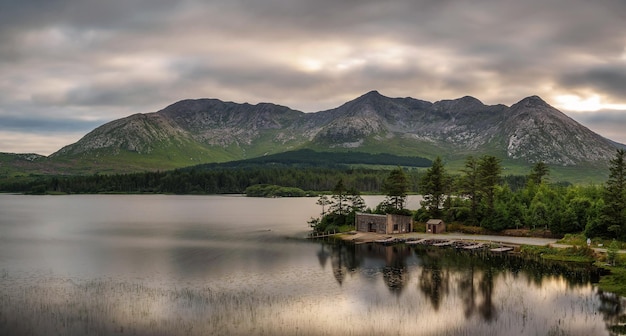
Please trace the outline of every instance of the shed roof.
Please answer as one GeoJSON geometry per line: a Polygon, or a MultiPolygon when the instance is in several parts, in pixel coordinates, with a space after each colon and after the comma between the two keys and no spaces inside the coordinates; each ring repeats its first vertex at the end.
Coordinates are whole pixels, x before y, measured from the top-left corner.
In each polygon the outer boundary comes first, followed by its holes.
{"type": "Polygon", "coordinates": [[[386,217],[386,215],[379,214],[375,214],[367,213],[358,212],[355,214],[363,216],[381,217],[386,217]]]}
{"type": "Polygon", "coordinates": [[[441,219],[431,219],[427,221],[427,224],[440,224],[445,222],[441,219]]]}

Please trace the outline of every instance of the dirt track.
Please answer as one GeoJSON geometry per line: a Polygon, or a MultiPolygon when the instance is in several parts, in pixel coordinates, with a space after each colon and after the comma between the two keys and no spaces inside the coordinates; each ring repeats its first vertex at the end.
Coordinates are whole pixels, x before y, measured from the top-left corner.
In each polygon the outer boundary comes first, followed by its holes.
{"type": "MultiPolygon", "coordinates": [[[[558,244],[556,239],[545,238],[527,237],[502,236],[488,235],[474,235],[459,233],[449,233],[439,234],[419,233],[415,232],[404,234],[395,234],[389,235],[364,232],[357,232],[354,234],[341,235],[342,239],[350,241],[365,243],[380,239],[391,237],[404,238],[433,238],[453,240],[462,240],[482,242],[500,243],[510,245],[521,245],[550,246],[560,248],[565,248],[570,247],[573,245],[562,244],[558,244]]],[[[593,248],[596,252],[607,253],[607,248],[594,246],[593,248]]],[[[626,250],[621,250],[617,252],[626,254],[626,250]]]]}

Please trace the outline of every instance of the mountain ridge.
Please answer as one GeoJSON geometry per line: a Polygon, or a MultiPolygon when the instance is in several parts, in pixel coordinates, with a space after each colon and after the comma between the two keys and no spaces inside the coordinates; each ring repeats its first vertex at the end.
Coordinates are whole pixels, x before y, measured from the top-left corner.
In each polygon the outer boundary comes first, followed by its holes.
{"type": "Polygon", "coordinates": [[[618,147],[622,145],[598,135],[551,106],[538,96],[529,96],[510,106],[500,104],[488,106],[472,96],[430,102],[409,97],[401,98],[389,98],[376,91],[370,91],[333,109],[309,113],[270,103],[255,104],[227,102],[215,98],[187,99],[176,102],[157,112],[135,114],[101,125],[73,144],[67,145],[47,158],[51,163],[62,162],[67,165],[85,165],[92,171],[127,171],[169,169],[204,163],[232,161],[305,148],[326,151],[356,151],[433,158],[437,155],[463,159],[468,155],[493,154],[506,161],[529,165],[541,161],[552,165],[565,167],[606,165],[618,147]]]}

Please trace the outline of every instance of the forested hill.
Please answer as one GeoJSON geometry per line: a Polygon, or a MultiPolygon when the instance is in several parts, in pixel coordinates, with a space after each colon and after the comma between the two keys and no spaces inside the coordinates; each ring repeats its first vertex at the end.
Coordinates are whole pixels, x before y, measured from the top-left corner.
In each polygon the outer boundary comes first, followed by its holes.
{"type": "Polygon", "coordinates": [[[309,149],[300,149],[302,150],[291,151],[258,157],[249,159],[216,164],[205,164],[192,167],[198,169],[213,167],[241,167],[253,165],[266,164],[303,165],[317,167],[323,167],[341,165],[366,165],[389,166],[420,167],[431,167],[432,161],[425,158],[413,156],[401,156],[383,153],[375,154],[360,152],[320,152],[309,149]]]}
{"type": "Polygon", "coordinates": [[[388,172],[384,169],[372,169],[367,167],[400,166],[411,168],[409,174],[413,178],[412,191],[417,192],[417,179],[419,172],[416,168],[428,167],[432,164],[430,160],[418,157],[405,157],[388,154],[372,154],[356,152],[320,152],[304,149],[251,159],[221,163],[199,165],[171,171],[105,175],[77,176],[41,176],[3,183],[0,179],[0,191],[34,193],[161,193],[196,194],[242,193],[250,186],[258,184],[270,184],[288,187],[295,187],[311,191],[329,191],[340,178],[363,192],[380,192],[382,182],[388,172]]]}

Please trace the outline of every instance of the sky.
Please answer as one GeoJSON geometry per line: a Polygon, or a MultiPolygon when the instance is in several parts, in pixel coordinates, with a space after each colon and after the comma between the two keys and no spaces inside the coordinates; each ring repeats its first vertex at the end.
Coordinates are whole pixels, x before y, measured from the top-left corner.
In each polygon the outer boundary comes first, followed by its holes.
{"type": "Polygon", "coordinates": [[[214,98],[241,103],[272,102],[308,113],[334,108],[373,89],[388,97],[411,97],[432,102],[471,95],[486,104],[512,104],[534,94],[594,131],[613,140],[626,143],[626,1],[622,0],[377,0],[179,0],[0,0],[0,152],[49,154],[77,140],[100,124],[136,113],[155,112],[179,100],[193,98],[214,98]]]}

